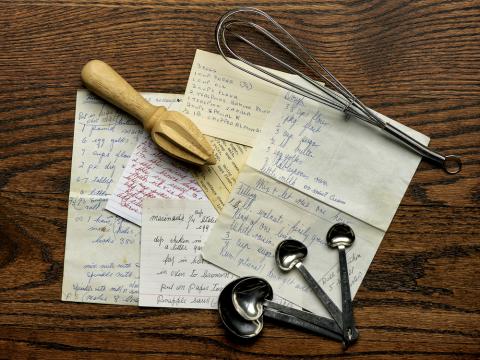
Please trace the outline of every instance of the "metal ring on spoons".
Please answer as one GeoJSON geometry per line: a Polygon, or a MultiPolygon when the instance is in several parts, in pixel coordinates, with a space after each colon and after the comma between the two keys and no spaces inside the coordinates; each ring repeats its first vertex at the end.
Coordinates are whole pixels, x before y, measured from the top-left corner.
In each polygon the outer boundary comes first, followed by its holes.
{"type": "Polygon", "coordinates": [[[351,227],[343,223],[337,223],[332,226],[327,233],[326,240],[329,247],[337,249],[339,254],[341,289],[342,299],[343,329],[344,337],[348,342],[352,342],[353,338],[354,321],[353,316],[353,308],[351,296],[345,248],[351,246],[355,240],[355,235],[351,227]]]}
{"type": "Polygon", "coordinates": [[[253,321],[261,319],[265,316],[281,322],[289,324],[314,333],[320,335],[339,341],[343,340],[342,331],[334,321],[330,319],[321,317],[311,313],[289,307],[270,301],[273,296],[273,291],[269,283],[265,279],[254,277],[248,277],[236,282],[232,292],[232,302],[238,314],[246,320],[253,321]]]}

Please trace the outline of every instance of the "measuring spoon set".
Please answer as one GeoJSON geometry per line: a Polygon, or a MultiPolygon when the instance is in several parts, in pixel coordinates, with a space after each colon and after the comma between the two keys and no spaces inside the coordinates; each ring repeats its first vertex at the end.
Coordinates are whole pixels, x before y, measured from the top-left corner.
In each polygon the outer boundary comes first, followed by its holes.
{"type": "Polygon", "coordinates": [[[346,348],[356,341],[358,337],[358,332],[355,326],[353,315],[353,310],[345,249],[353,244],[355,237],[353,230],[347,225],[342,223],[337,223],[330,228],[327,234],[327,243],[329,247],[337,249],[339,254],[341,291],[342,299],[342,311],[338,308],[306,268],[302,262],[308,253],[306,246],[299,241],[291,239],[284,240],[277,246],[275,256],[276,263],[280,270],[286,272],[297,269],[315,294],[329,312],[333,319],[316,315],[308,311],[300,310],[273,302],[273,289],[267,281],[258,277],[244,277],[234,280],[223,289],[219,297],[218,306],[220,317],[227,330],[235,336],[241,338],[253,338],[260,334],[263,328],[263,316],[267,317],[343,343],[346,348]]]}

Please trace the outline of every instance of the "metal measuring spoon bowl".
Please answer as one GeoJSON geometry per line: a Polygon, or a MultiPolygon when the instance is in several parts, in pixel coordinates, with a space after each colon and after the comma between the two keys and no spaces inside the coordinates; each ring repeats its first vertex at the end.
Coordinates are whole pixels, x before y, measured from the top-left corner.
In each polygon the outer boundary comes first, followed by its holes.
{"type": "Polygon", "coordinates": [[[218,301],[218,308],[220,317],[222,322],[229,332],[239,338],[248,339],[256,336],[263,330],[263,318],[255,320],[247,320],[240,315],[236,310],[232,302],[232,292],[236,284],[246,278],[240,278],[228,284],[221,292],[218,301]]]}
{"type": "Polygon", "coordinates": [[[326,239],[328,246],[332,248],[337,248],[342,246],[347,247],[351,246],[355,240],[355,235],[352,229],[349,225],[342,223],[337,223],[332,226],[329,230],[327,234],[326,239]]]}
{"type": "Polygon", "coordinates": [[[265,300],[271,300],[273,297],[273,289],[267,281],[263,279],[255,277],[251,277],[247,278],[244,278],[235,285],[232,291],[232,301],[236,310],[241,316],[247,320],[258,320],[263,314],[263,308],[265,300]]]}
{"type": "Polygon", "coordinates": [[[305,245],[299,241],[291,239],[283,240],[276,248],[275,256],[276,262],[279,268],[283,271],[290,271],[296,265],[302,261],[307,255],[308,251],[305,245]]]}

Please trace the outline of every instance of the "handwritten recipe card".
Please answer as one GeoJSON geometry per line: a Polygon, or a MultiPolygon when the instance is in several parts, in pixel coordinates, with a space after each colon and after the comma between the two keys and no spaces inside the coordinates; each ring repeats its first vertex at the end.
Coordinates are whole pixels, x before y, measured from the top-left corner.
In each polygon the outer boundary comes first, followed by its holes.
{"type": "Polygon", "coordinates": [[[337,250],[328,248],[325,240],[327,231],[336,222],[348,223],[354,229],[356,236],[356,244],[347,250],[347,259],[349,268],[352,296],[356,293],[372,259],[385,233],[329,206],[305,195],[246,166],[240,175],[231,195],[205,245],[202,253],[205,259],[239,276],[260,276],[270,282],[276,294],[300,306],[323,316],[329,315],[303,279],[294,271],[284,273],[277,269],[274,258],[276,245],[284,239],[291,238],[301,241],[308,247],[308,256],[304,262],[306,266],[336,304],[341,304],[337,250]]]}
{"type": "Polygon", "coordinates": [[[124,172],[118,182],[114,192],[108,201],[106,209],[140,226],[142,222],[142,202],[144,198],[172,198],[205,199],[205,195],[185,165],[181,162],[163,153],[150,137],[148,133],[144,132],[132,154],[124,172]]]}
{"type": "Polygon", "coordinates": [[[140,306],[195,308],[213,309],[217,307],[217,300],[220,292],[226,284],[233,280],[235,276],[209,263],[202,261],[201,250],[204,242],[217,218],[217,213],[208,200],[185,200],[145,199],[143,211],[141,253],[140,282],[140,306]]]}
{"type": "MultiPolygon", "coordinates": [[[[138,304],[140,240],[140,231],[139,227],[105,210],[107,200],[127,164],[130,155],[144,131],[140,124],[124,113],[107,104],[86,90],[79,90],[77,94],[71,176],[62,293],[62,300],[69,301],[120,304],[138,304]]],[[[169,107],[180,100],[179,95],[144,93],[144,97],[154,104],[169,107]]]]}
{"type": "Polygon", "coordinates": [[[219,55],[197,49],[186,89],[182,112],[191,118],[203,132],[208,135],[245,145],[252,146],[256,137],[260,133],[263,122],[270,111],[271,106],[279,92],[277,88],[270,86],[232,66],[219,55]]]}
{"type": "MultiPolygon", "coordinates": [[[[265,121],[282,89],[257,78],[229,64],[222,56],[197,49],[195,56],[186,89],[183,103],[182,112],[191,118],[204,134],[252,147],[257,137],[260,133],[265,121]]],[[[301,78],[295,75],[278,71],[273,69],[267,69],[275,74],[286,78],[310,89],[313,87],[301,78]]],[[[261,73],[253,68],[248,69],[254,73],[261,73]]],[[[231,59],[231,61],[238,63],[238,60],[231,59]]]]}
{"type": "Polygon", "coordinates": [[[215,165],[198,168],[191,168],[191,173],[215,208],[219,212],[223,208],[236,181],[241,169],[245,163],[251,148],[232,142],[212,137],[206,136],[212,146],[217,162],[215,165]]]}
{"type": "MultiPolygon", "coordinates": [[[[393,140],[380,129],[355,118],[346,119],[344,113],[287,91],[284,96],[279,98],[248,160],[249,165],[267,175],[382,230],[386,231],[418,165],[420,157],[401,144],[393,140]]],[[[430,138],[377,113],[381,117],[398,127],[423,144],[427,145],[430,138]]]]}

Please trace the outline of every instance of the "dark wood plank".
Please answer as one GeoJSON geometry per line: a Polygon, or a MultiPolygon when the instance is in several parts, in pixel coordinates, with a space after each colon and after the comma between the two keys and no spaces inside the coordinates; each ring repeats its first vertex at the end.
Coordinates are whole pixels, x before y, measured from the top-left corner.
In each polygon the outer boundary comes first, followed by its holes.
{"type": "MultiPolygon", "coordinates": [[[[226,336],[214,311],[152,309],[118,306],[66,303],[60,302],[76,89],[82,86],[78,75],[83,64],[94,57],[108,61],[139,90],[183,93],[196,47],[214,52],[213,31],[219,15],[240,3],[230,0],[219,3],[206,0],[184,2],[147,0],[83,0],[27,1],[0,1],[0,146],[0,359],[137,358],[179,359],[184,358],[331,358],[343,353],[338,344],[269,322],[261,338],[253,343],[238,343],[226,336]]],[[[451,177],[423,161],[356,297],[356,316],[362,339],[347,354],[359,359],[474,359],[480,357],[480,285],[476,274],[480,264],[480,181],[479,147],[480,143],[480,6],[477,1],[308,1],[242,2],[268,11],[295,33],[353,92],[372,107],[430,136],[432,148],[463,156],[464,171],[451,177]]]]}

